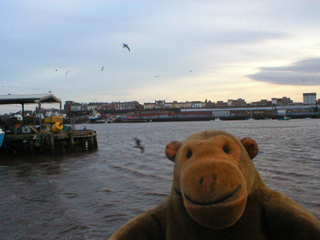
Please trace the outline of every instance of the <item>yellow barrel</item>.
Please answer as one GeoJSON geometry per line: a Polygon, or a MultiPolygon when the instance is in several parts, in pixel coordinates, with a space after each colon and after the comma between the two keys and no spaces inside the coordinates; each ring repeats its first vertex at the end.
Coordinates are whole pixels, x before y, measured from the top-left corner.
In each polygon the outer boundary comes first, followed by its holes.
{"type": "Polygon", "coordinates": [[[52,128],[52,132],[56,132],[54,133],[61,132],[63,129],[63,124],[59,122],[55,122],[57,123],[53,124],[51,130],[52,128]]]}

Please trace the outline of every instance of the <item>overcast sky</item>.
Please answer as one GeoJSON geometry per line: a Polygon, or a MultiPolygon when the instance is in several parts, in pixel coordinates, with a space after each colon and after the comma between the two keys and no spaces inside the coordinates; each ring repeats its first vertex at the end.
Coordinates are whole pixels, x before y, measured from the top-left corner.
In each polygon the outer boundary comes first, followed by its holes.
{"type": "MultiPolygon", "coordinates": [[[[320,1],[287,1],[283,0],[255,1],[105,1],[91,0],[57,1],[0,0],[0,94],[46,93],[50,91],[63,101],[92,102],[137,101],[141,103],[159,100],[174,101],[202,101],[206,99],[214,101],[243,98],[248,102],[285,96],[302,103],[302,93],[307,92],[319,92],[320,78],[320,1]],[[129,45],[131,52],[122,46],[123,42],[129,45]]],[[[8,106],[1,105],[0,113],[8,111],[8,106]]],[[[11,111],[19,111],[21,106],[10,106],[11,111]]]]}

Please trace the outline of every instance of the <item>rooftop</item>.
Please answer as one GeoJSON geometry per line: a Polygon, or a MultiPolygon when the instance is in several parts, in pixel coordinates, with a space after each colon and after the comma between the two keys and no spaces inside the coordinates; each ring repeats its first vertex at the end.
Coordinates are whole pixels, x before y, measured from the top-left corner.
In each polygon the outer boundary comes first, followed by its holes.
{"type": "Polygon", "coordinates": [[[57,97],[54,95],[50,93],[46,93],[42,94],[20,94],[0,95],[0,104],[36,104],[40,101],[42,103],[61,103],[61,100],[57,97]]]}

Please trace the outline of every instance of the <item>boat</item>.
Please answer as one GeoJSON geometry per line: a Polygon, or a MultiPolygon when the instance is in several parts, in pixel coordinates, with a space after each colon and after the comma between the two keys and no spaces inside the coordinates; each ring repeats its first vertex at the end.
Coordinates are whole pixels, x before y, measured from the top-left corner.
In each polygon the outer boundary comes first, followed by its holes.
{"type": "Polygon", "coordinates": [[[106,121],[106,119],[104,119],[100,118],[102,119],[97,119],[92,122],[93,123],[105,123],[106,121]]]}
{"type": "Polygon", "coordinates": [[[253,114],[251,110],[250,114],[250,118],[249,118],[245,120],[251,121],[256,119],[253,118],[253,114]]]}
{"type": "Polygon", "coordinates": [[[223,121],[219,118],[214,118],[216,119],[211,119],[210,121],[214,122],[218,122],[223,121]]]}
{"type": "Polygon", "coordinates": [[[106,121],[106,119],[102,118],[101,114],[96,112],[97,111],[93,111],[92,115],[89,116],[89,122],[92,123],[105,123],[106,121]]]}
{"type": "Polygon", "coordinates": [[[1,128],[0,129],[0,148],[2,146],[5,134],[1,128]]]}
{"type": "Polygon", "coordinates": [[[290,118],[285,116],[282,118],[278,118],[278,120],[290,120],[290,118]]]}

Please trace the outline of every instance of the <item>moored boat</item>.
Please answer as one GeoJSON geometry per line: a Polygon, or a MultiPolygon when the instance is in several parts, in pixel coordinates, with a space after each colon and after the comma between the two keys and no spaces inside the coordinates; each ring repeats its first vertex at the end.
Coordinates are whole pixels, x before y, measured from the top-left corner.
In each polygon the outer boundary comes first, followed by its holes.
{"type": "Polygon", "coordinates": [[[105,123],[106,121],[106,119],[104,118],[102,118],[101,114],[96,112],[95,110],[92,115],[89,116],[89,122],[92,123],[105,123]]]}
{"type": "Polygon", "coordinates": [[[216,122],[220,122],[221,120],[219,117],[211,120],[209,121],[216,122]]]}
{"type": "Polygon", "coordinates": [[[1,148],[4,138],[5,134],[1,128],[0,129],[0,146],[1,148]]]}
{"type": "Polygon", "coordinates": [[[278,120],[290,120],[290,118],[285,116],[282,118],[278,118],[278,120]]]}

